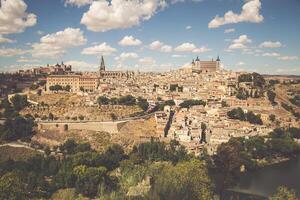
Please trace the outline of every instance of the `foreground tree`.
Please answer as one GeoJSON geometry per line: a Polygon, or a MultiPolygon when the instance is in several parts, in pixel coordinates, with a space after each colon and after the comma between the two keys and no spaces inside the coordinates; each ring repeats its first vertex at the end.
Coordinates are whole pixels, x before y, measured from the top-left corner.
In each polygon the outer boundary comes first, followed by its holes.
{"type": "Polygon", "coordinates": [[[289,188],[283,187],[279,187],[277,190],[277,191],[273,196],[269,197],[269,200],[296,200],[300,199],[296,196],[296,193],[292,190],[287,189],[289,188]]]}
{"type": "Polygon", "coordinates": [[[237,140],[233,140],[229,142],[231,143],[224,143],[220,145],[217,149],[217,153],[214,158],[214,162],[216,169],[217,172],[219,172],[219,176],[218,178],[220,182],[219,188],[217,188],[222,198],[222,195],[226,188],[232,186],[236,179],[240,171],[240,167],[241,167],[243,162],[242,161],[240,153],[242,149],[242,148],[237,140]]]}
{"type": "Polygon", "coordinates": [[[182,162],[178,163],[175,167],[169,164],[160,164],[163,165],[162,169],[158,170],[158,173],[154,174],[153,181],[154,183],[146,199],[153,200],[164,200],[168,199],[177,200],[212,200],[213,198],[212,189],[213,191],[213,186],[211,181],[208,175],[207,168],[204,162],[199,160],[190,160],[192,161],[182,162]]]}
{"type": "Polygon", "coordinates": [[[19,200],[26,199],[25,185],[21,180],[19,175],[13,172],[11,172],[4,174],[0,179],[0,199],[10,200],[19,200]]]}
{"type": "Polygon", "coordinates": [[[25,95],[18,95],[18,94],[14,96],[11,99],[11,101],[15,110],[19,111],[26,107],[28,105],[27,96],[25,95]]]}

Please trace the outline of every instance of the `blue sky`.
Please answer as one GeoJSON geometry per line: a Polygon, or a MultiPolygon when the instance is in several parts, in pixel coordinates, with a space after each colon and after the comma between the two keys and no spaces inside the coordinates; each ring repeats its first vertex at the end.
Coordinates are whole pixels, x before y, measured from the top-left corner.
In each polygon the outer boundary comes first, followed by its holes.
{"type": "Polygon", "coordinates": [[[104,54],[108,69],[126,69],[146,71],[163,71],[178,68],[185,65],[197,56],[204,61],[213,58],[219,55],[226,69],[253,71],[271,74],[295,74],[300,75],[300,28],[299,24],[300,14],[300,0],[133,0],[129,1],[113,0],[109,4],[104,0],[1,0],[0,17],[0,71],[11,71],[21,68],[29,68],[33,66],[41,66],[63,61],[74,66],[78,70],[96,70],[99,64],[100,56],[104,54]]]}

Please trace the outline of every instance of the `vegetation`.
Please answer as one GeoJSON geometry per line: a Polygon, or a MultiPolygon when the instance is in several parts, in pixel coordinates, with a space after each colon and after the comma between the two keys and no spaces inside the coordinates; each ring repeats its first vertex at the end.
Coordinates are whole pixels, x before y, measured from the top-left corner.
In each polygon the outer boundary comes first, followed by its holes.
{"type": "Polygon", "coordinates": [[[70,92],[71,88],[71,87],[72,86],[68,85],[64,87],[60,85],[54,85],[49,87],[50,91],[57,91],[55,92],[61,91],[65,91],[70,92]]]}
{"type": "Polygon", "coordinates": [[[201,105],[205,106],[206,104],[206,102],[202,100],[196,100],[190,99],[192,100],[187,100],[183,102],[179,105],[181,108],[189,108],[196,105],[201,105]]]}
{"type": "Polygon", "coordinates": [[[244,91],[243,90],[239,90],[237,94],[236,93],[236,98],[241,99],[239,100],[244,100],[248,99],[249,95],[244,91]]]}
{"type": "Polygon", "coordinates": [[[246,114],[241,107],[233,109],[227,113],[228,117],[231,119],[237,119],[243,121],[247,121],[252,124],[257,124],[262,125],[263,123],[260,117],[260,115],[255,115],[252,111],[248,111],[246,114]]]}
{"type": "Polygon", "coordinates": [[[293,107],[285,103],[281,103],[281,106],[286,110],[289,112],[290,112],[298,119],[300,119],[300,113],[295,111],[293,107]]]}
{"type": "Polygon", "coordinates": [[[206,163],[187,155],[185,149],[178,142],[173,141],[168,145],[164,143],[155,141],[153,139],[149,142],[143,143],[135,147],[129,154],[125,154],[121,146],[117,145],[113,145],[102,153],[98,153],[91,149],[88,143],[79,144],[72,140],[68,140],[58,148],[63,152],[63,159],[58,160],[48,154],[46,157],[37,155],[25,161],[16,161],[8,160],[0,163],[0,183],[1,199],[42,199],[51,197],[57,197],[63,194],[72,198],[81,197],[108,199],[128,199],[127,192],[130,188],[136,186],[147,177],[151,177],[151,181],[148,183],[151,187],[142,194],[139,195],[139,199],[213,199],[213,185],[208,175],[206,163]],[[72,188],[74,189],[61,190],[65,188],[72,188]]]}
{"type": "Polygon", "coordinates": [[[171,84],[170,87],[170,91],[172,92],[176,91],[181,92],[183,91],[183,87],[181,85],[181,87],[177,84],[171,84]]]}
{"type": "Polygon", "coordinates": [[[52,85],[54,86],[50,86],[49,89],[52,91],[56,91],[56,92],[64,89],[63,88],[61,85],[52,85]]]}
{"type": "Polygon", "coordinates": [[[276,104],[275,100],[276,94],[276,93],[271,90],[269,90],[268,89],[267,94],[269,100],[272,104],[276,104]]]}
{"type": "Polygon", "coordinates": [[[300,133],[300,128],[290,128],[288,129],[276,129],[270,133],[267,137],[257,136],[246,138],[239,137],[237,138],[232,138],[226,143],[221,144],[217,149],[216,155],[212,157],[213,164],[212,167],[213,172],[218,174],[217,178],[219,183],[217,190],[222,196],[222,192],[227,188],[233,186],[239,176],[241,169],[251,170],[255,169],[260,166],[262,162],[267,162],[271,163],[278,158],[288,158],[293,157],[299,154],[300,150],[300,145],[292,139],[299,137],[300,133]]]}
{"type": "Polygon", "coordinates": [[[136,98],[130,95],[126,95],[128,96],[123,96],[119,98],[112,98],[110,99],[104,96],[99,96],[97,100],[98,104],[101,105],[129,105],[127,106],[138,105],[142,110],[146,111],[147,110],[149,105],[146,99],[144,99],[141,97],[136,98]]]}
{"type": "Polygon", "coordinates": [[[253,74],[242,74],[238,77],[238,81],[239,83],[244,82],[253,82],[254,86],[261,88],[263,88],[265,84],[265,79],[260,74],[256,73],[251,73],[253,74]]]}
{"type": "Polygon", "coordinates": [[[31,138],[31,137],[34,132],[33,133],[34,122],[32,117],[26,117],[18,116],[14,118],[7,118],[3,126],[0,126],[0,136],[1,140],[12,141],[19,139],[27,139],[31,138]]]}
{"type": "Polygon", "coordinates": [[[300,95],[295,95],[294,97],[290,99],[290,102],[295,105],[299,107],[300,107],[300,95]]]}
{"type": "Polygon", "coordinates": [[[13,107],[16,111],[20,111],[21,110],[27,106],[28,106],[27,96],[25,95],[19,95],[18,94],[14,95],[11,99],[11,100],[13,107]]]}
{"type": "Polygon", "coordinates": [[[291,190],[287,189],[289,188],[283,187],[279,187],[277,190],[277,191],[273,196],[269,197],[269,200],[297,200],[299,199],[296,195],[295,191],[291,190]]]}

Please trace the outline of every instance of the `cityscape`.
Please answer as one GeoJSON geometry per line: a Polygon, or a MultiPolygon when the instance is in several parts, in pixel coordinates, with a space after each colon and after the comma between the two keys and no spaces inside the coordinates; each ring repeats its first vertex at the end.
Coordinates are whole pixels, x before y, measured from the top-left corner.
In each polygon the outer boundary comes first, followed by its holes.
{"type": "Polygon", "coordinates": [[[299,27],[294,27],[295,32],[288,32],[282,27],[289,27],[300,18],[300,14],[291,14],[290,10],[300,10],[300,2],[292,0],[286,6],[282,1],[252,0],[217,1],[213,0],[58,0],[0,0],[0,200],[48,199],[153,200],[300,200],[300,96],[299,27]]]}

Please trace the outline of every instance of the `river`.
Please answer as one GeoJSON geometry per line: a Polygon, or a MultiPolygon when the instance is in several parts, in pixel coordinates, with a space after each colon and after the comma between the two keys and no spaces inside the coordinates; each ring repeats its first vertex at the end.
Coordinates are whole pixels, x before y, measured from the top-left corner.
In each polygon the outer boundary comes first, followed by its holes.
{"type": "MultiPolygon", "coordinates": [[[[262,198],[252,198],[255,199],[267,199],[263,197],[268,197],[276,192],[277,187],[281,186],[285,186],[291,189],[293,189],[298,193],[300,193],[300,155],[298,158],[288,161],[273,165],[269,166],[253,171],[248,172],[241,176],[240,180],[238,182],[237,186],[232,189],[230,193],[233,194],[233,193],[257,195],[262,198]]],[[[241,195],[240,198],[227,198],[230,199],[253,199],[251,198],[241,198],[241,195]]]]}

